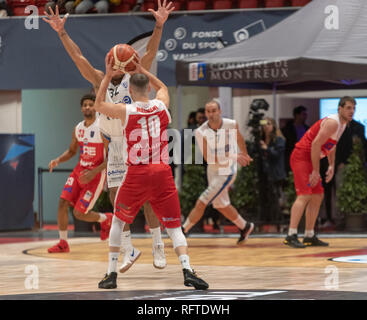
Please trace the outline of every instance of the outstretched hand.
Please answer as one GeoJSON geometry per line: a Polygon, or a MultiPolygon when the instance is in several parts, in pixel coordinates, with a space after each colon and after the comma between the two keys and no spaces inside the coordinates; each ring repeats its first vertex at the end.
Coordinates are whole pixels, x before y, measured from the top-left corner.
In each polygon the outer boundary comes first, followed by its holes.
{"type": "Polygon", "coordinates": [[[52,14],[49,14],[45,11],[47,18],[42,18],[43,20],[44,21],[50,25],[57,33],[59,33],[64,30],[64,26],[69,14],[67,14],[61,19],[59,15],[59,9],[57,5],[56,8],[56,12],[55,14],[50,6],[49,9],[51,13],[52,14]]]}
{"type": "Polygon", "coordinates": [[[163,0],[163,5],[161,4],[161,0],[158,0],[158,7],[157,11],[156,11],[152,9],[148,9],[148,11],[150,11],[152,13],[156,20],[157,26],[162,27],[165,22],[168,18],[169,15],[175,8],[172,3],[173,2],[169,2],[168,5],[166,0],[163,0]]]}

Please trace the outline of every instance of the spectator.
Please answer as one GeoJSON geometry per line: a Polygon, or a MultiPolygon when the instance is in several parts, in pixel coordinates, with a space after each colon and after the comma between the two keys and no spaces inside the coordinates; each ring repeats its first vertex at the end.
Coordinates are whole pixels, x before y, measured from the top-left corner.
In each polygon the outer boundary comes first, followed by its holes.
{"type": "Polygon", "coordinates": [[[199,108],[196,113],[196,119],[197,127],[200,127],[206,120],[207,122],[207,119],[205,113],[205,109],[203,108],[199,108]]]}
{"type": "Polygon", "coordinates": [[[321,175],[323,183],[325,198],[325,209],[326,217],[323,217],[322,222],[322,228],[329,228],[334,227],[336,222],[335,219],[341,218],[336,214],[334,206],[332,205],[336,203],[336,189],[340,183],[343,169],[349,158],[353,150],[353,142],[355,137],[361,140],[364,148],[364,162],[367,158],[367,141],[365,137],[365,126],[358,121],[352,120],[346,128],[341,137],[336,148],[335,163],[335,171],[333,179],[328,183],[325,182],[325,176],[328,166],[328,162],[326,158],[321,160],[320,167],[321,175]]]}
{"type": "Polygon", "coordinates": [[[187,128],[190,129],[196,129],[197,127],[196,117],[196,113],[197,112],[194,111],[190,112],[190,113],[188,117],[187,124],[187,128]]]}
{"type": "Polygon", "coordinates": [[[285,140],[281,132],[278,128],[274,119],[267,117],[266,119],[266,124],[262,125],[261,130],[260,150],[261,158],[260,164],[261,168],[260,181],[260,196],[262,200],[261,217],[261,221],[272,222],[280,222],[280,213],[281,213],[279,200],[281,199],[282,191],[286,175],[284,163],[285,140]]]}
{"type": "Polygon", "coordinates": [[[282,130],[283,135],[286,141],[285,148],[285,168],[287,175],[291,171],[290,166],[290,156],[294,148],[296,143],[300,140],[307,130],[308,130],[309,126],[305,124],[307,117],[307,109],[301,105],[293,109],[293,119],[288,122],[282,130]]]}
{"type": "Polygon", "coordinates": [[[9,7],[7,5],[6,0],[0,0],[0,18],[4,17],[11,16],[11,11],[9,7]]]}
{"type": "Polygon", "coordinates": [[[64,14],[68,13],[70,14],[74,13],[74,6],[75,2],[72,0],[66,1],[68,0],[53,0],[48,2],[47,2],[45,6],[45,11],[49,14],[51,14],[50,10],[51,8],[54,13],[56,10],[56,6],[58,6],[58,9],[60,14],[64,14]]]}
{"type": "Polygon", "coordinates": [[[109,7],[109,1],[107,0],[83,0],[78,4],[76,5],[75,10],[75,14],[84,14],[94,8],[96,9],[97,13],[108,13],[109,7]]]}

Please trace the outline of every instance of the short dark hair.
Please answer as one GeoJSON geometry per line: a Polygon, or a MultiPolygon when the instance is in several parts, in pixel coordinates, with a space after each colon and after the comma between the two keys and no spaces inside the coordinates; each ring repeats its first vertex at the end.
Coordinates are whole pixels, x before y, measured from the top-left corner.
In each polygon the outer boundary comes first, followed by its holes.
{"type": "Polygon", "coordinates": [[[82,106],[85,100],[90,100],[95,101],[96,97],[95,94],[91,93],[87,93],[89,94],[85,94],[84,97],[83,95],[80,101],[80,106],[82,106]]]}
{"type": "Polygon", "coordinates": [[[136,73],[132,75],[130,79],[130,84],[140,91],[143,91],[147,89],[149,82],[149,77],[144,74],[138,73],[136,73]]]}
{"type": "Polygon", "coordinates": [[[339,102],[338,106],[344,107],[346,103],[346,102],[350,102],[355,105],[357,104],[355,99],[353,97],[349,96],[345,96],[341,98],[339,102]]]}
{"type": "Polygon", "coordinates": [[[301,105],[296,107],[293,109],[293,115],[294,117],[299,114],[300,114],[305,111],[307,111],[307,108],[305,106],[301,105]]]}
{"type": "Polygon", "coordinates": [[[205,108],[200,108],[196,111],[199,113],[204,113],[205,115],[205,108]]]}

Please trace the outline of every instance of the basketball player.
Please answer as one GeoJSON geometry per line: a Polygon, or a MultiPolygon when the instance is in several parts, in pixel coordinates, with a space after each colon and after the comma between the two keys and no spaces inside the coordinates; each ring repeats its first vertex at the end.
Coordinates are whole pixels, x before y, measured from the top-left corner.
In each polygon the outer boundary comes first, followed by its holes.
{"type": "Polygon", "coordinates": [[[58,209],[58,223],[60,240],[59,243],[48,249],[49,253],[69,252],[70,250],[67,240],[68,212],[69,206],[74,208],[73,213],[76,218],[83,221],[101,223],[101,239],[104,240],[108,237],[112,219],[112,213],[108,213],[104,214],[91,211],[95,203],[102,191],[105,183],[106,173],[106,154],[107,146],[103,141],[99,128],[94,107],[95,96],[90,94],[82,96],[81,103],[81,108],[84,118],[75,128],[72,133],[72,140],[69,149],[55,159],[50,161],[49,168],[50,172],[61,163],[69,160],[80,150],[79,162],[67,180],[60,197],[58,209]]]}
{"type": "Polygon", "coordinates": [[[117,287],[117,262],[119,255],[121,233],[125,223],[132,223],[139,209],[146,201],[150,202],[161,223],[165,226],[167,233],[173,242],[173,246],[183,268],[185,286],[192,286],[196,289],[208,289],[208,284],[197,276],[190,266],[186,240],[181,228],[181,210],[177,191],[169,164],[167,127],[171,120],[168,109],[169,105],[169,96],[167,87],[158,79],[138,64],[136,72],[130,79],[130,91],[134,104],[115,104],[105,101],[105,94],[113,73],[111,56],[106,56],[106,74],[99,89],[96,100],[96,110],[111,117],[119,118],[126,133],[124,137],[127,154],[127,172],[121,185],[118,190],[114,208],[114,214],[110,236],[110,242],[109,265],[107,274],[99,284],[99,288],[110,289],[117,287]],[[156,96],[154,100],[149,100],[148,93],[150,88],[149,82],[156,91],[156,96]]]}
{"type": "Polygon", "coordinates": [[[336,145],[346,126],[346,124],[352,121],[356,105],[356,100],[352,97],[347,96],[340,99],[337,114],[330,115],[318,121],[310,128],[296,145],[291,155],[290,162],[294,177],[294,181],[297,197],[291,209],[291,216],[288,234],[283,243],[294,248],[304,248],[307,246],[328,246],[328,243],[322,241],[317,238],[314,232],[314,228],[322,201],[324,191],[321,183],[320,174],[320,158],[327,157],[329,164],[325,180],[327,184],[332,179],[334,172],[336,145]],[[297,233],[298,225],[306,208],[305,235],[302,243],[298,240],[297,233]]]}
{"type": "Polygon", "coordinates": [[[222,117],[219,101],[212,100],[205,104],[205,114],[208,120],[201,125],[195,132],[195,136],[201,151],[205,160],[208,164],[207,174],[208,180],[208,187],[201,195],[183,225],[185,234],[200,220],[204,213],[206,206],[212,203],[213,207],[238,227],[240,231],[240,236],[237,242],[239,244],[243,244],[253,230],[255,224],[245,221],[235,208],[231,205],[228,190],[236,179],[237,161],[243,166],[247,166],[252,160],[247,152],[246,143],[238,128],[236,121],[222,117]],[[237,144],[241,152],[237,154],[237,144]]]}
{"type": "MultiPolygon", "coordinates": [[[[100,127],[102,132],[110,141],[107,168],[107,181],[110,194],[111,203],[114,203],[117,189],[123,179],[125,172],[123,165],[122,144],[122,129],[120,121],[115,119],[110,119],[103,115],[100,115],[100,127]]],[[[92,67],[79,48],[73,41],[65,31],[64,26],[67,16],[60,19],[58,9],[56,6],[56,14],[50,9],[51,15],[46,14],[49,19],[42,19],[50,25],[56,31],[66,50],[79,70],[83,77],[93,85],[95,92],[97,92],[104,75],[103,72],[92,67]]],[[[162,34],[163,26],[169,15],[173,10],[172,3],[158,0],[158,11],[150,10],[157,21],[152,35],[147,45],[146,51],[144,55],[141,59],[141,64],[148,70],[150,69],[157,52],[162,34]]],[[[164,245],[162,239],[159,221],[155,215],[149,203],[144,204],[144,212],[146,220],[153,238],[153,255],[154,259],[153,264],[156,268],[164,268],[166,265],[166,260],[164,252],[164,245]]],[[[106,93],[106,99],[111,102],[118,103],[132,103],[128,88],[130,75],[128,74],[115,73],[113,77],[106,93]]],[[[121,267],[122,272],[126,272],[140,256],[140,251],[132,246],[129,224],[126,224],[122,237],[122,245],[124,253],[124,258],[121,267]]]]}

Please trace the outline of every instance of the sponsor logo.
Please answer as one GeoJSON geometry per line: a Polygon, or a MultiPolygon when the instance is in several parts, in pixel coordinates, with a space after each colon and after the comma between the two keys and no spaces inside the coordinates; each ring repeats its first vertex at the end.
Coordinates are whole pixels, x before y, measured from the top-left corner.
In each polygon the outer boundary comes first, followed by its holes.
{"type": "Polygon", "coordinates": [[[139,107],[137,107],[137,112],[146,113],[152,113],[158,110],[159,110],[157,106],[153,106],[152,108],[146,109],[139,107]]]}
{"type": "Polygon", "coordinates": [[[93,194],[92,192],[88,190],[88,192],[87,190],[83,198],[83,199],[89,202],[91,199],[93,195],[93,194]]]}
{"type": "Polygon", "coordinates": [[[96,156],[96,148],[94,147],[83,146],[83,154],[91,156],[96,156]]]}
{"type": "Polygon", "coordinates": [[[110,170],[112,171],[108,171],[108,176],[113,175],[123,175],[125,172],[125,170],[110,170]]]}
{"type": "Polygon", "coordinates": [[[63,190],[64,191],[71,193],[72,191],[72,187],[64,187],[63,190]]]}
{"type": "Polygon", "coordinates": [[[125,96],[122,101],[123,103],[127,104],[131,104],[132,102],[131,97],[127,96],[125,96]]]}
{"type": "Polygon", "coordinates": [[[205,80],[206,76],[206,68],[204,63],[190,63],[189,66],[189,81],[205,80]]]}

